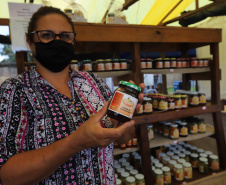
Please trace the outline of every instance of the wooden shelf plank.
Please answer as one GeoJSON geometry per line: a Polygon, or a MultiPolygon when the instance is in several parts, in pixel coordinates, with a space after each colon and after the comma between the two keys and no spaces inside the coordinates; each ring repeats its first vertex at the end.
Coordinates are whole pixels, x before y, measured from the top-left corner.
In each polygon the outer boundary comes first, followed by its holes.
{"type": "Polygon", "coordinates": [[[161,121],[172,120],[187,117],[196,115],[205,114],[216,112],[220,112],[221,110],[221,106],[220,104],[216,104],[212,105],[208,103],[206,106],[191,107],[184,109],[172,111],[160,112],[153,113],[149,115],[134,116],[133,119],[135,120],[135,124],[137,125],[142,124],[148,124],[157,122],[161,121]]]}
{"type": "Polygon", "coordinates": [[[92,72],[95,73],[100,77],[103,78],[115,77],[118,77],[124,75],[130,74],[133,72],[130,70],[127,70],[123,71],[113,71],[99,72],[92,72]]]}
{"type": "MultiPolygon", "coordinates": [[[[207,129],[206,133],[200,133],[193,135],[189,134],[188,137],[181,137],[177,140],[173,140],[169,138],[164,137],[156,133],[154,133],[154,139],[150,141],[150,148],[159,147],[157,146],[162,146],[170,144],[174,144],[178,142],[186,141],[190,141],[199,139],[210,136],[214,134],[214,127],[210,125],[206,124],[206,129],[207,129]]],[[[118,149],[119,148],[114,149],[114,155],[116,155],[131,152],[138,151],[139,149],[138,147],[134,148],[128,148],[124,150],[118,149]]]]}
{"type": "Polygon", "coordinates": [[[180,73],[178,74],[194,73],[199,73],[208,72],[210,71],[210,67],[203,67],[201,68],[186,68],[170,69],[145,69],[141,70],[142,73],[147,74],[176,74],[180,73]]]}

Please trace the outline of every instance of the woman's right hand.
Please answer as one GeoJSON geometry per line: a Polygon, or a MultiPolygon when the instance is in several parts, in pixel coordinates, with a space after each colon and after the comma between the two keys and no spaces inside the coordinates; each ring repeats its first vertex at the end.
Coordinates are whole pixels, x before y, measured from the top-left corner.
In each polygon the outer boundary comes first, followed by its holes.
{"type": "Polygon", "coordinates": [[[82,149],[93,147],[105,147],[116,140],[117,139],[121,137],[124,133],[130,126],[134,125],[134,120],[124,123],[118,127],[116,128],[103,128],[100,123],[100,121],[106,114],[109,103],[110,102],[106,102],[103,108],[99,110],[96,114],[92,116],[77,129],[71,136],[74,134],[79,135],[80,141],[80,147],[82,147],[82,149]]]}

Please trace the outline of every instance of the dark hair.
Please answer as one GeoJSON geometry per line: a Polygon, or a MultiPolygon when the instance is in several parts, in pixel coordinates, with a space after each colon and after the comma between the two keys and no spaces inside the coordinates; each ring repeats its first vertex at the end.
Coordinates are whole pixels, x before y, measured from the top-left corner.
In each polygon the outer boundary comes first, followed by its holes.
{"type": "Polygon", "coordinates": [[[30,33],[34,31],[35,31],[37,25],[37,21],[42,17],[50,14],[56,14],[64,16],[67,20],[70,25],[71,25],[73,32],[75,32],[74,25],[70,17],[67,16],[64,12],[57,8],[49,6],[43,6],[39,8],[32,16],[29,22],[27,31],[26,36],[28,40],[29,38],[30,42],[33,42],[34,38],[33,35],[35,35],[30,33]]]}

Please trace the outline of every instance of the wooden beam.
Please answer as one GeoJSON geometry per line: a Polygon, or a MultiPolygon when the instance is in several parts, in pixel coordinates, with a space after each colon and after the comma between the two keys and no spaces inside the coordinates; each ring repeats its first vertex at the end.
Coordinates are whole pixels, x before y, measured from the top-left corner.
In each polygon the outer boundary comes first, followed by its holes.
{"type": "Polygon", "coordinates": [[[199,8],[196,10],[185,13],[180,16],[170,20],[163,23],[163,26],[166,26],[168,24],[181,20],[181,19],[189,17],[195,15],[195,14],[205,10],[209,10],[207,9],[212,8],[215,6],[221,5],[222,3],[222,5],[226,3],[225,0],[219,0],[219,1],[212,3],[203,7],[199,8]]]}
{"type": "Polygon", "coordinates": [[[168,11],[168,12],[160,21],[157,25],[160,26],[164,23],[163,22],[174,10],[182,1],[183,0],[181,0],[173,7],[172,8],[172,9],[168,11]]]}
{"type": "Polygon", "coordinates": [[[195,0],[196,10],[199,9],[199,0],[195,0]]]}
{"type": "Polygon", "coordinates": [[[126,0],[124,4],[123,5],[122,11],[127,9],[132,5],[138,1],[139,0],[126,0]]]}

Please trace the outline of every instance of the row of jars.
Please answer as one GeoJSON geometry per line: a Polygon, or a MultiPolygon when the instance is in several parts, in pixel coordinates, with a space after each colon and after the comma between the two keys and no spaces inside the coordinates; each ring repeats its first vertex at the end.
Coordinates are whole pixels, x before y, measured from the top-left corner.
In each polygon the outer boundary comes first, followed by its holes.
{"type": "Polygon", "coordinates": [[[158,153],[155,158],[151,155],[152,166],[152,170],[155,177],[156,183],[161,185],[166,184],[171,184],[171,176],[177,181],[182,181],[187,179],[191,179],[193,175],[193,169],[198,169],[200,173],[205,173],[209,172],[209,168],[212,171],[219,171],[219,160],[217,155],[213,155],[212,151],[205,151],[202,149],[195,147],[197,146],[192,146],[181,141],[181,145],[179,144],[166,145],[164,149],[165,149],[165,153],[163,152],[158,153]]]}
{"type": "MultiPolygon", "coordinates": [[[[200,118],[194,117],[189,117],[182,120],[176,120],[172,122],[168,121],[162,121],[154,124],[153,128],[154,132],[155,132],[165,137],[167,137],[176,140],[180,138],[178,137],[186,137],[190,134],[192,135],[200,133],[206,133],[207,129],[206,130],[206,125],[205,120],[200,118]]],[[[152,128],[152,126],[148,126],[148,133],[152,128]]],[[[152,131],[150,131],[151,133],[152,135],[152,131]]]]}
{"type": "Polygon", "coordinates": [[[141,157],[138,152],[133,152],[131,153],[123,153],[125,154],[115,156],[115,160],[114,163],[116,183],[124,185],[131,184],[129,183],[136,185],[141,185],[145,184],[144,176],[141,172],[141,157]],[[133,178],[133,183],[131,182],[132,180],[133,178]]]}
{"type": "Polygon", "coordinates": [[[114,148],[118,148],[122,150],[130,149],[131,148],[136,147],[134,148],[138,147],[138,143],[137,134],[135,133],[132,139],[128,141],[126,142],[128,143],[124,143],[118,144],[118,143],[116,140],[114,143],[114,148]]]}
{"type": "Polygon", "coordinates": [[[111,71],[126,70],[131,69],[131,65],[132,61],[131,60],[121,59],[99,59],[95,61],[89,60],[85,60],[78,62],[77,60],[73,60],[70,65],[70,67],[74,70],[79,71],[77,70],[84,71],[92,71],[96,72],[101,71],[111,71]]]}
{"type": "Polygon", "coordinates": [[[148,58],[141,58],[141,69],[161,69],[178,68],[182,68],[199,67],[208,67],[209,65],[209,59],[207,58],[157,58],[153,60],[154,59],[148,58]]]}
{"type": "Polygon", "coordinates": [[[206,105],[206,97],[205,93],[192,92],[186,91],[186,95],[184,90],[183,93],[184,94],[177,92],[176,91],[174,95],[154,94],[149,94],[144,96],[143,102],[137,115],[148,114],[152,113],[154,111],[161,111],[174,110],[187,108],[190,106],[202,106],[206,105]]]}

